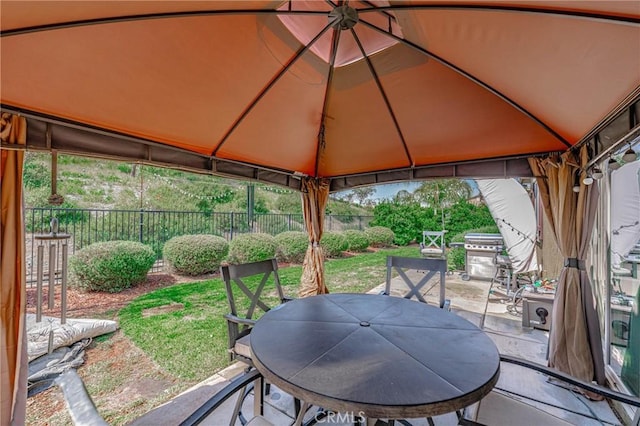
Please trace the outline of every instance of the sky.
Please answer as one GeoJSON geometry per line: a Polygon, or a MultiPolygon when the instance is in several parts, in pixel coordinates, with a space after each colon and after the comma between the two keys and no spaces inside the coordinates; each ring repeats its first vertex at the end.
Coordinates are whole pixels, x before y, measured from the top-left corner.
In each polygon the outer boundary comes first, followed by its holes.
{"type": "Polygon", "coordinates": [[[412,193],[420,186],[421,182],[403,182],[401,183],[397,183],[381,185],[376,185],[375,187],[376,191],[371,198],[376,199],[390,199],[394,197],[399,191],[404,190],[412,193]]]}

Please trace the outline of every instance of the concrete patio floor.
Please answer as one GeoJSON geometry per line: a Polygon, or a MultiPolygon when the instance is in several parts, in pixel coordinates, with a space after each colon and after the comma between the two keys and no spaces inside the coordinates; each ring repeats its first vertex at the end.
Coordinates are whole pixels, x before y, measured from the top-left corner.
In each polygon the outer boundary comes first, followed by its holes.
{"type": "MultiPolygon", "coordinates": [[[[491,282],[482,280],[463,281],[458,274],[446,276],[446,298],[451,300],[452,311],[481,328],[493,339],[500,353],[519,357],[542,364],[546,364],[548,333],[543,330],[522,326],[522,316],[511,313],[507,308],[509,303],[496,285],[491,286],[491,282]]],[[[595,402],[565,388],[550,383],[543,374],[502,362],[500,379],[495,387],[513,399],[525,401],[573,425],[618,425],[622,424],[606,401],[595,402]]],[[[133,426],[177,425],[246,368],[243,363],[235,363],[133,422],[133,426]]],[[[270,394],[266,397],[265,416],[276,425],[290,425],[294,421],[292,397],[273,386],[270,394]]],[[[235,402],[233,398],[207,418],[203,424],[216,425],[226,424],[235,402]]],[[[457,425],[458,421],[455,412],[433,418],[436,425],[457,425]]],[[[427,301],[437,303],[437,286],[435,282],[427,285],[424,294],[427,301]]],[[[344,424],[344,418],[324,418],[319,424],[344,424]]],[[[516,424],[521,426],[538,425],[534,419],[520,418],[516,424]]],[[[399,293],[395,289],[404,285],[397,277],[392,284],[391,296],[399,293]]],[[[410,424],[417,426],[428,425],[426,419],[410,419],[410,424]]],[[[369,292],[378,293],[384,289],[383,283],[369,292]]],[[[309,411],[306,417],[311,418],[315,412],[309,411]]],[[[249,396],[245,404],[252,404],[249,396]]],[[[408,271],[415,274],[422,273],[418,271],[408,271]]],[[[246,408],[250,411],[251,405],[246,408]]]]}

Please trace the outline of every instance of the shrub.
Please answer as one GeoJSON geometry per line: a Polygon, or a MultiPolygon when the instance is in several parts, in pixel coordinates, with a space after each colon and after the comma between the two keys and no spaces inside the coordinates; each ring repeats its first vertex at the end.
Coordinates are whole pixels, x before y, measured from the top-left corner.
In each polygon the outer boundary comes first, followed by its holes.
{"type": "Polygon", "coordinates": [[[343,233],[348,243],[348,250],[355,252],[362,252],[366,250],[369,246],[369,240],[367,236],[364,231],[356,230],[347,230],[343,232],[343,233]]]}
{"type": "MultiPolygon", "coordinates": [[[[477,229],[484,229],[489,226],[489,229],[497,229],[495,222],[491,215],[490,211],[486,205],[477,206],[465,201],[460,201],[449,209],[448,217],[446,228],[449,232],[445,235],[453,237],[461,233],[478,232],[483,232],[494,233],[491,231],[477,231],[477,229]]],[[[453,240],[448,239],[449,242],[453,240]]]]}
{"type": "Polygon", "coordinates": [[[277,243],[275,237],[264,233],[247,233],[237,235],[229,244],[228,262],[234,264],[239,264],[264,260],[276,257],[277,243]]]}
{"type": "Polygon", "coordinates": [[[76,252],[69,260],[69,285],[85,291],[99,291],[118,292],[144,281],[148,272],[155,262],[155,255],[151,248],[138,242],[126,241],[111,241],[92,244],[76,252]]]}
{"type": "Polygon", "coordinates": [[[375,226],[383,226],[392,230],[394,234],[394,243],[403,246],[415,241],[420,236],[426,225],[425,216],[429,212],[432,216],[431,209],[424,209],[417,203],[409,203],[405,204],[394,201],[391,202],[387,201],[379,204],[374,208],[374,214],[375,218],[371,224],[375,226]]]}
{"type": "Polygon", "coordinates": [[[174,237],[165,243],[163,250],[163,258],[168,265],[169,269],[181,274],[188,275],[199,275],[216,271],[219,267],[222,260],[227,256],[229,249],[229,245],[225,239],[219,236],[213,235],[202,234],[198,235],[185,235],[174,237]]]}
{"type": "Polygon", "coordinates": [[[382,226],[373,226],[375,227],[366,228],[364,231],[366,235],[369,240],[369,244],[373,247],[387,247],[392,245],[395,238],[394,232],[389,228],[382,226]]]}
{"type": "Polygon", "coordinates": [[[277,244],[277,258],[279,261],[293,263],[302,263],[309,245],[309,238],[306,232],[296,231],[286,231],[275,236],[277,244]]]}
{"type": "Polygon", "coordinates": [[[341,232],[331,231],[326,231],[322,236],[320,244],[324,251],[325,257],[340,257],[343,251],[345,251],[350,247],[346,238],[341,232]]]}

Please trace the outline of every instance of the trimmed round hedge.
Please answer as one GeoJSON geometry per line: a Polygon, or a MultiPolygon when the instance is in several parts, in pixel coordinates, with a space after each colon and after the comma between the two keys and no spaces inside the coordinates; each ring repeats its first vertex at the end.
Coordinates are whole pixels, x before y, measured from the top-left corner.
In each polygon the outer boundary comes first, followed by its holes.
{"type": "Polygon", "coordinates": [[[375,227],[366,228],[364,231],[368,238],[370,246],[375,247],[387,247],[392,246],[395,238],[395,234],[390,228],[382,226],[373,226],[375,227]]]}
{"type": "Polygon", "coordinates": [[[309,245],[309,238],[307,232],[297,231],[286,231],[275,236],[277,244],[277,257],[278,261],[292,263],[303,263],[306,252],[309,245]]]}
{"type": "Polygon", "coordinates": [[[166,242],[163,248],[163,257],[169,270],[173,271],[179,274],[195,276],[217,271],[222,260],[226,257],[229,250],[229,244],[224,238],[219,236],[206,234],[200,234],[196,235],[184,235],[175,237],[166,242]]]}
{"type": "Polygon", "coordinates": [[[226,261],[232,264],[239,264],[267,260],[276,256],[277,244],[275,237],[265,233],[247,233],[237,235],[229,244],[229,253],[226,261]]]}
{"type": "Polygon", "coordinates": [[[121,291],[144,281],[147,274],[156,260],[154,251],[150,247],[138,242],[128,241],[111,241],[91,244],[76,252],[69,260],[69,285],[84,291],[104,291],[114,293],[121,291]]]}
{"type": "Polygon", "coordinates": [[[364,252],[369,246],[369,240],[367,236],[363,231],[357,230],[347,230],[342,232],[347,240],[349,246],[348,250],[352,252],[364,252]]]}
{"type": "Polygon", "coordinates": [[[324,232],[320,242],[320,244],[324,251],[325,257],[331,258],[340,257],[342,254],[342,252],[348,250],[349,244],[346,238],[342,232],[331,231],[324,232]]]}

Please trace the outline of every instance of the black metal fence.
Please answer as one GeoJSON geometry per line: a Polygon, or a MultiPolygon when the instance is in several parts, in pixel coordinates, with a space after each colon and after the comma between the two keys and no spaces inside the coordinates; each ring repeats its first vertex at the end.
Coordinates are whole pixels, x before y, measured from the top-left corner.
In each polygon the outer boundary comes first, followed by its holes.
{"type": "MultiPolygon", "coordinates": [[[[251,224],[246,212],[204,212],[182,211],[118,210],[49,208],[28,208],[25,212],[27,276],[27,283],[36,282],[37,235],[50,233],[50,220],[55,217],[58,221],[58,232],[69,234],[68,244],[69,254],[92,243],[115,240],[139,241],[152,247],[158,259],[153,270],[157,271],[161,268],[162,248],[165,242],[176,236],[188,234],[215,234],[231,240],[239,233],[260,232],[274,235],[287,231],[304,231],[305,227],[302,214],[253,214],[251,224]]],[[[325,219],[325,230],[365,229],[374,216],[327,215],[325,219]]]]}

